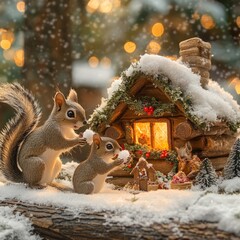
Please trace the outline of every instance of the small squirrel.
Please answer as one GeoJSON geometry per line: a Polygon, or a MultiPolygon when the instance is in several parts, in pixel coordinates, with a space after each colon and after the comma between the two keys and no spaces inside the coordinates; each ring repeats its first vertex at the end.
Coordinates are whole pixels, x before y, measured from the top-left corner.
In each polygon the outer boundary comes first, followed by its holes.
{"type": "Polygon", "coordinates": [[[97,193],[101,190],[103,186],[108,173],[116,167],[122,164],[125,161],[122,159],[117,159],[118,155],[121,150],[121,148],[118,143],[114,139],[106,137],[101,137],[97,134],[93,134],[93,142],[91,147],[91,151],[89,157],[83,162],[79,164],[75,171],[73,175],[73,187],[75,192],[82,194],[88,194],[97,193]]]}
{"type": "Polygon", "coordinates": [[[74,90],[70,90],[67,100],[60,91],[57,91],[54,98],[54,105],[51,113],[49,117],[42,126],[38,127],[37,126],[41,117],[41,112],[37,102],[34,98],[32,94],[18,84],[14,84],[5,84],[0,86],[0,101],[9,105],[16,111],[15,117],[8,122],[5,128],[0,135],[0,164],[3,175],[9,180],[15,182],[23,182],[27,183],[31,186],[43,186],[51,183],[60,172],[62,164],[59,156],[63,153],[78,145],[82,146],[86,144],[86,140],[77,135],[74,131],[80,128],[82,125],[87,123],[84,109],[78,103],[78,99],[77,94],[74,90]]]}

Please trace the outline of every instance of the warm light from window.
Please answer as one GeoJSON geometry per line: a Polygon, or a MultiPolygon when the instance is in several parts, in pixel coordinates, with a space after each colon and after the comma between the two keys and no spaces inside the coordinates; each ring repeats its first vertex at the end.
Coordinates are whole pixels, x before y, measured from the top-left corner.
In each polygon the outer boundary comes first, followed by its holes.
{"type": "Polygon", "coordinates": [[[135,122],[134,125],[135,143],[138,144],[146,146],[150,149],[168,150],[170,149],[169,143],[168,128],[168,122],[164,121],[160,121],[162,122],[135,122]]]}
{"type": "Polygon", "coordinates": [[[208,30],[213,28],[215,27],[215,23],[212,17],[208,15],[204,14],[204,16],[203,14],[201,18],[200,22],[201,20],[201,25],[206,29],[208,30]]]}
{"type": "Polygon", "coordinates": [[[0,43],[0,46],[5,50],[9,49],[11,46],[11,42],[8,40],[3,39],[0,43]]]}
{"type": "Polygon", "coordinates": [[[155,37],[159,37],[163,35],[162,34],[164,33],[164,27],[162,23],[155,23],[152,27],[152,33],[155,37]]]}
{"type": "Polygon", "coordinates": [[[236,23],[239,28],[240,28],[240,17],[239,15],[236,19],[236,23]]]}
{"type": "Polygon", "coordinates": [[[135,140],[136,144],[144,145],[150,147],[151,149],[151,134],[150,123],[148,122],[137,122],[139,123],[134,123],[135,140]]]}
{"type": "Polygon", "coordinates": [[[162,49],[161,48],[160,44],[155,41],[151,41],[148,45],[147,47],[147,51],[150,53],[155,54],[160,53],[158,52],[162,49]]]}
{"type": "Polygon", "coordinates": [[[19,1],[16,5],[17,10],[20,12],[25,12],[25,2],[23,1],[19,1]]]}
{"type": "Polygon", "coordinates": [[[14,57],[15,64],[20,67],[22,67],[24,64],[24,51],[21,49],[20,49],[16,51],[14,57]]]}
{"type": "Polygon", "coordinates": [[[129,41],[125,43],[124,46],[124,50],[128,53],[133,53],[136,49],[136,44],[133,42],[129,41]]]}
{"type": "Polygon", "coordinates": [[[99,63],[99,59],[95,56],[93,56],[89,58],[88,62],[90,66],[90,67],[95,68],[97,67],[99,63]]]}
{"type": "Polygon", "coordinates": [[[168,127],[167,122],[155,122],[157,123],[153,123],[153,127],[152,131],[154,136],[153,137],[153,148],[163,150],[169,150],[168,133],[168,127]]]}

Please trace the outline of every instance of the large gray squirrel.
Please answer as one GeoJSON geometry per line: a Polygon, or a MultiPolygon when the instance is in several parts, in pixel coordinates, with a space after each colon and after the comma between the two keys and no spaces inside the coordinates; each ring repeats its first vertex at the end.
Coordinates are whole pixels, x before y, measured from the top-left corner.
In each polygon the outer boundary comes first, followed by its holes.
{"type": "Polygon", "coordinates": [[[107,137],[101,137],[97,134],[93,134],[93,142],[91,146],[91,151],[88,157],[85,161],[81,162],[75,170],[73,176],[72,183],[73,181],[73,187],[75,192],[81,194],[87,194],[98,193],[102,188],[104,184],[106,178],[109,172],[124,162],[124,160],[118,158],[118,155],[121,150],[121,148],[117,141],[111,138],[107,137]]]}
{"type": "Polygon", "coordinates": [[[72,89],[66,99],[60,91],[56,92],[54,99],[54,105],[51,114],[42,126],[38,127],[37,126],[41,117],[41,112],[37,102],[31,93],[25,89],[19,84],[14,84],[6,84],[0,85],[0,101],[9,105],[16,111],[15,117],[9,121],[6,126],[2,131],[0,135],[0,164],[3,175],[9,180],[15,182],[24,182],[32,186],[38,185],[43,186],[50,184],[59,173],[61,169],[62,164],[59,156],[63,153],[78,145],[83,146],[87,141],[73,131],[79,129],[82,125],[87,123],[84,109],[78,102],[77,93],[72,89]]]}

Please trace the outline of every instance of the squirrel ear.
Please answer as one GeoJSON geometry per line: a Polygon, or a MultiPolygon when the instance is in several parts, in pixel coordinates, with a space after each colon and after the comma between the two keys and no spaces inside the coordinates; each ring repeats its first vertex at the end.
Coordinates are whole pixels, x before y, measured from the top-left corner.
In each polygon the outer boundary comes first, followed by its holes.
{"type": "Polygon", "coordinates": [[[100,147],[101,142],[101,138],[99,134],[95,133],[93,136],[93,143],[97,145],[97,149],[101,148],[100,147]]]}
{"type": "Polygon", "coordinates": [[[57,92],[55,95],[54,100],[56,105],[58,109],[58,111],[60,111],[62,106],[65,102],[65,98],[63,94],[61,92],[57,92]]]}
{"type": "Polygon", "coordinates": [[[78,102],[78,98],[77,94],[75,90],[71,89],[67,98],[68,99],[74,102],[78,102]]]}

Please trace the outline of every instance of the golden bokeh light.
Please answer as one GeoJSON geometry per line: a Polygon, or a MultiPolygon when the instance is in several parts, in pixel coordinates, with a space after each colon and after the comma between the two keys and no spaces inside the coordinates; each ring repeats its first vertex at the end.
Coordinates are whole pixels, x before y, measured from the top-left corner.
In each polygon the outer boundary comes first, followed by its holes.
{"type": "Polygon", "coordinates": [[[129,41],[125,43],[124,46],[124,50],[128,53],[133,53],[136,49],[136,44],[133,42],[131,41],[129,41]]]}
{"type": "Polygon", "coordinates": [[[158,22],[159,23],[155,23],[152,27],[152,32],[153,36],[158,37],[162,36],[162,35],[164,32],[164,27],[162,23],[158,22]]]}
{"type": "Polygon", "coordinates": [[[101,60],[101,65],[106,68],[109,68],[111,65],[111,59],[107,57],[103,57],[101,60]]]}
{"type": "Polygon", "coordinates": [[[107,14],[112,12],[114,10],[120,7],[121,5],[121,0],[90,0],[86,6],[86,9],[88,13],[93,13],[97,11],[101,13],[107,14]]]}
{"type": "Polygon", "coordinates": [[[205,29],[209,30],[215,27],[215,22],[213,18],[211,16],[204,14],[203,16],[202,14],[201,21],[200,19],[201,24],[205,29]]]}
{"type": "Polygon", "coordinates": [[[99,7],[99,12],[104,13],[110,13],[112,11],[113,5],[111,0],[104,0],[106,1],[102,1],[99,7]]]}
{"type": "Polygon", "coordinates": [[[25,2],[23,1],[19,1],[16,5],[17,10],[20,12],[25,12],[25,2]]]}
{"type": "Polygon", "coordinates": [[[24,53],[23,49],[20,49],[16,51],[14,57],[14,61],[15,63],[18,67],[22,67],[24,64],[24,53]]]}
{"type": "Polygon", "coordinates": [[[230,80],[230,84],[229,85],[234,87],[234,88],[238,95],[239,93],[240,95],[240,79],[238,77],[234,77],[230,80]]]}
{"type": "Polygon", "coordinates": [[[91,13],[95,12],[98,8],[100,4],[99,0],[90,0],[87,5],[86,8],[86,10],[90,13],[91,13]]]}
{"type": "Polygon", "coordinates": [[[99,63],[99,59],[95,56],[93,56],[89,58],[88,63],[90,67],[95,68],[97,67],[99,63]]]}
{"type": "Polygon", "coordinates": [[[155,41],[151,40],[153,41],[150,41],[147,47],[147,51],[148,53],[157,54],[160,52],[161,48],[160,44],[155,41]]]}
{"type": "Polygon", "coordinates": [[[5,39],[3,39],[2,41],[1,39],[0,45],[2,49],[7,50],[11,47],[11,42],[9,40],[5,39]]]}
{"type": "Polygon", "coordinates": [[[240,17],[239,15],[236,19],[236,23],[239,28],[240,28],[240,17]]]}
{"type": "Polygon", "coordinates": [[[13,32],[9,31],[4,31],[3,33],[2,31],[1,38],[3,40],[8,40],[12,45],[12,43],[14,40],[14,36],[13,32]]]}

